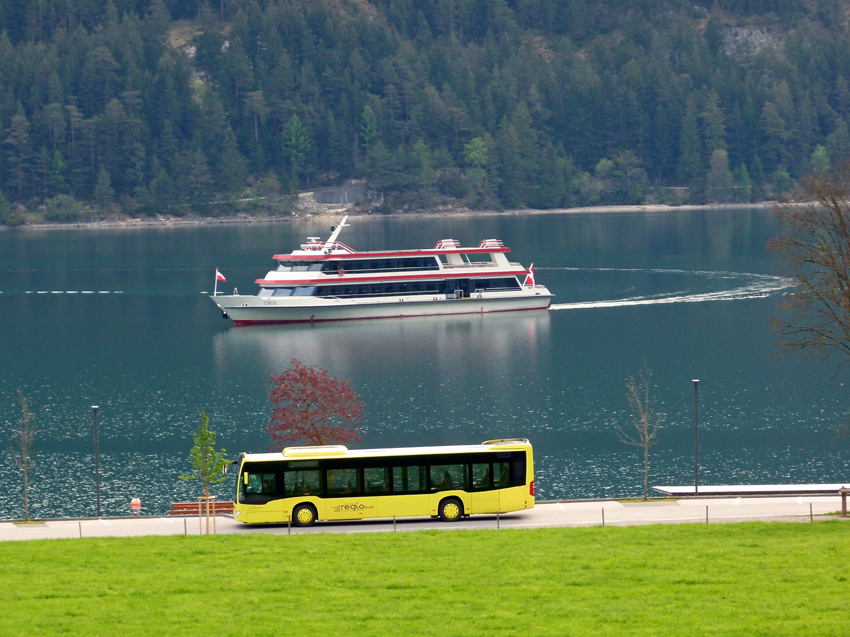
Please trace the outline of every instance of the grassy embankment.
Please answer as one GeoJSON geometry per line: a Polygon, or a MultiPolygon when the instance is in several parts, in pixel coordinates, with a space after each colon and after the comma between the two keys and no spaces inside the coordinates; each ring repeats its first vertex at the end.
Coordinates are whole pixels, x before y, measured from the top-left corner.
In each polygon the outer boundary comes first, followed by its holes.
{"type": "Polygon", "coordinates": [[[293,635],[522,635],[847,635],[850,631],[847,602],[850,549],[847,526],[839,521],[813,524],[753,523],[709,526],[687,525],[510,531],[471,531],[341,535],[173,537],[7,542],[0,545],[0,633],[8,635],[249,635],[253,637],[293,635]]]}

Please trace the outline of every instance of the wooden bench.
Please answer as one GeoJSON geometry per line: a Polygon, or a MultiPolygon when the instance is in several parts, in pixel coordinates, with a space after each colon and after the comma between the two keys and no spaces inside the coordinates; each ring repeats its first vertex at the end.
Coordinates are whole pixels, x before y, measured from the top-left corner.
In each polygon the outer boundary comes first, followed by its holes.
{"type": "MultiPolygon", "coordinates": [[[[167,513],[170,515],[185,515],[200,516],[200,510],[199,512],[200,503],[196,502],[184,502],[180,503],[172,503],[171,508],[167,513]]],[[[223,514],[233,514],[234,501],[223,501],[221,502],[215,502],[210,509],[210,513],[223,514]]]]}

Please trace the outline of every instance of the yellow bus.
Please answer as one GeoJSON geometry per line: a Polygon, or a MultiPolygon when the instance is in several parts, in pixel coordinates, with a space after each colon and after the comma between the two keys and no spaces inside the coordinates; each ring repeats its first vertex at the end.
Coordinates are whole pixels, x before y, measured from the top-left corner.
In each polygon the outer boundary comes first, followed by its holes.
{"type": "Polygon", "coordinates": [[[479,445],[350,450],[343,446],[289,447],[278,453],[242,454],[240,462],[233,519],[248,524],[291,522],[298,526],[310,526],[318,520],[342,520],[418,516],[438,517],[445,521],[455,521],[472,514],[501,513],[533,508],[534,504],[534,486],[532,448],[527,439],[488,440],[479,445]]]}

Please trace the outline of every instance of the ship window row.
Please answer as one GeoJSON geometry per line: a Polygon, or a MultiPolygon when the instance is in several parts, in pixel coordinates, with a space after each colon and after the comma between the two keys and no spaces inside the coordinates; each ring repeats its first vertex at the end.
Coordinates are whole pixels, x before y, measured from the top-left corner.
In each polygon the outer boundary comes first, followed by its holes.
{"type": "Polygon", "coordinates": [[[384,272],[388,271],[435,270],[440,269],[436,257],[412,257],[408,258],[370,259],[357,259],[334,261],[280,261],[277,272],[337,272],[341,269],[348,272],[384,272]]]}
{"type": "Polygon", "coordinates": [[[252,463],[244,465],[240,482],[240,503],[261,504],[280,498],[302,496],[334,497],[430,493],[449,490],[484,491],[520,486],[526,484],[526,458],[524,452],[504,452],[496,454],[455,455],[442,457],[414,458],[386,458],[376,461],[339,460],[291,463],[252,463]]]}
{"type": "Polygon", "coordinates": [[[403,294],[442,294],[453,295],[455,289],[464,289],[466,296],[475,291],[496,291],[519,290],[521,287],[516,277],[504,277],[506,278],[412,282],[385,282],[371,283],[269,288],[260,288],[259,296],[264,298],[298,296],[339,297],[345,298],[354,297],[374,297],[403,294]]]}

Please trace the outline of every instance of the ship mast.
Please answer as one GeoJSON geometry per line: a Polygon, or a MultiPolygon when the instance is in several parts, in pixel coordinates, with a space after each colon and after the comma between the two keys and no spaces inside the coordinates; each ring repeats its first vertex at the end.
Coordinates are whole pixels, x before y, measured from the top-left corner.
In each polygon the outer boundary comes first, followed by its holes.
{"type": "Polygon", "coordinates": [[[324,245],[324,249],[328,250],[332,249],[343,227],[347,227],[350,225],[345,223],[348,219],[348,215],[346,215],[337,227],[332,229],[332,233],[324,245]]]}

